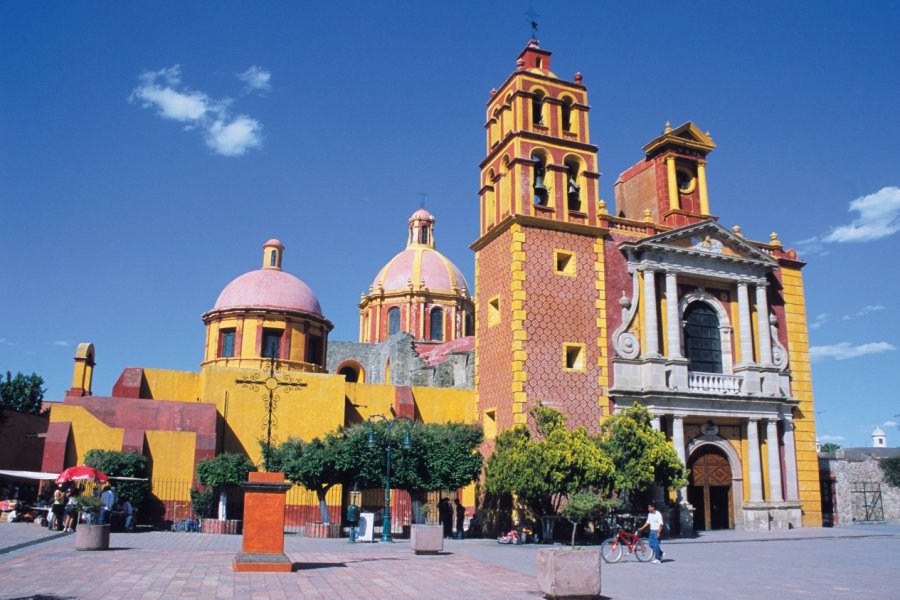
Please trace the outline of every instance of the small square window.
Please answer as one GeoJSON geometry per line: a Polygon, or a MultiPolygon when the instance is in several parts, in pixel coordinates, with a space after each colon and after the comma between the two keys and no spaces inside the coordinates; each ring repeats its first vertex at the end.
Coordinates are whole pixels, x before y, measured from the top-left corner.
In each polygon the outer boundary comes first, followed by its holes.
{"type": "Polygon", "coordinates": [[[264,328],[263,333],[261,355],[266,358],[281,358],[281,342],[284,331],[280,329],[276,329],[264,328]]]}
{"type": "Polygon", "coordinates": [[[585,344],[580,344],[564,343],[563,348],[564,370],[569,371],[585,371],[585,344]]]}
{"type": "Polygon", "coordinates": [[[491,299],[488,304],[488,326],[493,326],[499,323],[501,319],[500,308],[500,300],[499,296],[498,296],[491,299]]]}
{"type": "Polygon", "coordinates": [[[574,252],[572,252],[561,250],[554,250],[553,258],[554,260],[554,273],[567,276],[576,276],[576,257],[574,252]]]}

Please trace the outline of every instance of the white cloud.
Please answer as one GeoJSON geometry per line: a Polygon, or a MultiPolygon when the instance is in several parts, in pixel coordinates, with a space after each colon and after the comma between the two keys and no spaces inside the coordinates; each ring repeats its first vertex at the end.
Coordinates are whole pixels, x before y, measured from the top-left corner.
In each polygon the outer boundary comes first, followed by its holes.
{"type": "Polygon", "coordinates": [[[889,420],[884,422],[881,426],[884,427],[898,427],[898,422],[891,420],[889,420]]]}
{"type": "Polygon", "coordinates": [[[69,347],[70,345],[71,344],[67,341],[63,340],[52,341],[51,345],[61,347],[69,347]]]}
{"type": "Polygon", "coordinates": [[[864,242],[877,240],[892,235],[900,230],[900,187],[885,187],[875,193],[855,199],[849,203],[849,211],[859,213],[857,218],[849,224],[836,227],[822,239],[826,242],[864,242]]]}
{"type": "Polygon", "coordinates": [[[226,156],[240,156],[246,153],[249,149],[262,147],[261,130],[262,126],[260,122],[245,115],[240,115],[228,123],[222,120],[215,121],[207,128],[206,141],[207,145],[219,154],[226,156]]]}
{"type": "Polygon", "coordinates": [[[253,91],[266,92],[271,89],[271,72],[255,65],[250,67],[242,73],[235,74],[237,78],[246,84],[245,94],[253,91]]]}
{"type": "Polygon", "coordinates": [[[810,328],[815,330],[819,328],[827,322],[830,318],[830,313],[821,313],[815,317],[814,321],[810,324],[810,328]]]}
{"type": "Polygon", "coordinates": [[[850,320],[862,317],[868,314],[885,310],[887,308],[882,305],[867,305],[860,310],[854,314],[848,314],[843,316],[841,320],[850,320]]]}
{"type": "MultiPolygon", "coordinates": [[[[199,129],[203,133],[207,146],[219,155],[233,157],[244,155],[248,150],[262,147],[262,123],[246,115],[231,116],[229,109],[232,102],[229,98],[215,99],[203,92],[191,90],[182,84],[180,64],[157,71],[146,71],[139,76],[140,85],[133,90],[129,100],[139,102],[142,107],[155,109],[161,118],[186,123],[186,130],[199,129]]],[[[266,90],[270,88],[270,73],[257,67],[252,67],[238,76],[252,89],[266,90]]]]}
{"type": "Polygon", "coordinates": [[[843,441],[846,437],[839,435],[821,435],[816,439],[820,442],[830,442],[843,441]]]}
{"type": "Polygon", "coordinates": [[[204,117],[210,109],[211,101],[205,93],[186,90],[179,91],[175,88],[181,85],[181,74],[180,65],[175,65],[169,68],[154,72],[145,72],[140,75],[141,85],[133,90],[131,99],[141,101],[144,108],[156,108],[161,118],[185,122],[196,121],[204,117]]]}
{"type": "Polygon", "coordinates": [[[812,346],[809,350],[810,358],[812,362],[820,362],[830,358],[837,360],[844,360],[872,354],[877,354],[896,350],[896,347],[889,343],[885,342],[878,342],[862,344],[854,346],[848,342],[842,342],[834,345],[812,346]]]}
{"type": "Polygon", "coordinates": [[[14,344],[5,338],[0,338],[0,345],[6,345],[10,346],[14,345],[14,344]]]}

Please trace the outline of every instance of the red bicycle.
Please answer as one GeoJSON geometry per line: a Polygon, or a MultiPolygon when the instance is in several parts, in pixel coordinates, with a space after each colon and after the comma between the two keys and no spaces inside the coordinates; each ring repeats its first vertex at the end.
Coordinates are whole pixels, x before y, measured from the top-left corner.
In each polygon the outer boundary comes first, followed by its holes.
{"type": "Polygon", "coordinates": [[[650,545],[639,537],[636,532],[635,534],[619,528],[614,536],[604,541],[601,546],[601,557],[608,563],[617,563],[622,557],[625,550],[635,555],[640,562],[646,562],[651,560],[654,556],[654,552],[650,545]]]}

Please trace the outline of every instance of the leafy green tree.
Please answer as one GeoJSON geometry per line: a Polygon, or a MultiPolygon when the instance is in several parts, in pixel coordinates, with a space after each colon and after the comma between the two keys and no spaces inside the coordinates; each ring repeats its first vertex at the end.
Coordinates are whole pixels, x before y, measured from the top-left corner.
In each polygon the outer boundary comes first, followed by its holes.
{"type": "Polygon", "coordinates": [[[826,453],[832,453],[836,451],[842,447],[835,443],[830,442],[821,445],[820,451],[826,453]]]}
{"type": "Polygon", "coordinates": [[[395,469],[392,475],[392,486],[411,492],[458,489],[470,484],[479,477],[483,464],[483,458],[478,449],[483,441],[483,430],[476,425],[456,423],[436,424],[415,423],[410,431],[410,447],[394,454],[395,460],[395,469]]]}
{"type": "Polygon", "coordinates": [[[892,486],[900,488],[900,457],[893,457],[889,458],[880,459],[879,464],[883,471],[884,472],[886,481],[892,486]]]}
{"type": "Polygon", "coordinates": [[[247,480],[249,472],[257,470],[254,464],[244,454],[223,453],[211,458],[203,459],[198,462],[196,469],[197,480],[201,484],[210,488],[219,495],[219,520],[227,519],[225,498],[227,489],[236,486],[247,480]]]}
{"type": "Polygon", "coordinates": [[[27,414],[42,414],[41,407],[46,390],[44,388],[44,380],[39,376],[33,373],[27,377],[20,372],[14,376],[7,370],[5,380],[0,376],[0,405],[27,414]]]}
{"type": "Polygon", "coordinates": [[[617,490],[628,493],[647,492],[656,483],[668,489],[677,489],[687,485],[687,470],[674,449],[667,442],[664,433],[653,429],[651,422],[652,417],[648,410],[642,406],[636,404],[625,411],[612,416],[603,424],[599,446],[615,465],[617,490]]]}
{"type": "MultiPolygon", "coordinates": [[[[135,451],[122,451],[91,449],[85,455],[84,464],[102,471],[110,477],[129,477],[145,479],[148,477],[148,458],[135,451]]],[[[120,481],[115,483],[117,496],[122,500],[128,500],[134,507],[140,508],[149,494],[149,481],[120,481]]]]}
{"type": "Polygon", "coordinates": [[[572,524],[572,547],[574,548],[577,529],[578,525],[585,519],[599,514],[605,510],[610,510],[616,503],[608,498],[604,498],[595,493],[587,491],[579,491],[569,497],[566,503],[560,511],[560,515],[572,524]]]}
{"type": "Polygon", "coordinates": [[[537,515],[556,515],[564,499],[586,489],[595,489],[599,494],[610,495],[616,481],[614,464],[601,450],[596,442],[582,426],[571,430],[566,429],[563,415],[554,409],[540,407],[532,413],[536,423],[536,428],[544,439],[533,439],[526,426],[519,426],[500,434],[497,439],[495,451],[487,462],[485,470],[485,490],[493,494],[513,494],[537,515]]]}

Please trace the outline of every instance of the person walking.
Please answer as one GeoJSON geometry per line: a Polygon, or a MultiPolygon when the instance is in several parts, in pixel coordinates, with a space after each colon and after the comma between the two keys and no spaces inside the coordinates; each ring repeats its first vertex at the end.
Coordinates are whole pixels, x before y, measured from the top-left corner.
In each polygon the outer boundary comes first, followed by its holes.
{"type": "Polygon", "coordinates": [[[443,537],[446,539],[452,539],[453,514],[453,510],[447,497],[442,497],[438,504],[439,521],[443,527],[443,537]]]}
{"type": "Polygon", "coordinates": [[[649,528],[649,544],[654,552],[654,558],[652,563],[660,565],[663,554],[660,544],[661,537],[664,526],[664,521],[662,516],[653,503],[648,503],[648,514],[646,522],[639,528],[638,532],[649,528]]]}
{"type": "Polygon", "coordinates": [[[464,536],[464,528],[465,510],[460,501],[458,497],[455,501],[456,532],[457,540],[462,540],[464,536]]]}
{"type": "Polygon", "coordinates": [[[117,499],[115,490],[111,485],[107,484],[104,487],[100,497],[102,504],[99,516],[98,524],[109,524],[111,519],[110,518],[113,508],[116,504],[117,499]]]}
{"type": "Polygon", "coordinates": [[[53,495],[53,502],[51,509],[52,520],[49,526],[50,529],[54,529],[57,531],[63,531],[63,525],[65,506],[65,496],[61,488],[58,488],[53,495]]]}

